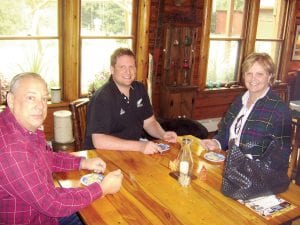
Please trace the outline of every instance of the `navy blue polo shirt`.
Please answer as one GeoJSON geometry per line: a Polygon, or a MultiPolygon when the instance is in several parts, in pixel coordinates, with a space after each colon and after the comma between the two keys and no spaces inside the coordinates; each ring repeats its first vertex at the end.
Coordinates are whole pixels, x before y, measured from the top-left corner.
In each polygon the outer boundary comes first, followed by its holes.
{"type": "Polygon", "coordinates": [[[139,140],[143,132],[143,123],[145,119],[147,119],[153,115],[153,110],[146,90],[143,84],[137,81],[134,81],[131,86],[129,96],[129,100],[125,95],[121,93],[112,79],[111,79],[99,89],[95,92],[90,101],[87,111],[87,124],[85,145],[85,149],[90,149],[94,148],[92,142],[91,135],[95,133],[112,135],[120,138],[132,140],[139,140]]]}

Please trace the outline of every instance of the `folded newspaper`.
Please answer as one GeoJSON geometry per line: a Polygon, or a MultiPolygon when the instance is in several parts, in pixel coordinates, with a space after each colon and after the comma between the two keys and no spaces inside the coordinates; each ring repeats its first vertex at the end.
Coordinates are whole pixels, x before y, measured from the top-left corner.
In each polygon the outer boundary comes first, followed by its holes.
{"type": "Polygon", "coordinates": [[[267,219],[269,219],[273,217],[284,213],[292,209],[297,208],[289,202],[275,195],[268,195],[270,196],[265,196],[251,199],[243,201],[242,200],[238,200],[238,201],[257,213],[267,219]]]}

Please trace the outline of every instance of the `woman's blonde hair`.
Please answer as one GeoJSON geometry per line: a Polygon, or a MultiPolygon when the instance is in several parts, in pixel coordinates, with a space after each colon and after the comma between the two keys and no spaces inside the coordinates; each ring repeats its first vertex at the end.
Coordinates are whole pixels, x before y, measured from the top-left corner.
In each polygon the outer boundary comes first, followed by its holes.
{"type": "Polygon", "coordinates": [[[259,63],[268,74],[271,75],[270,84],[270,85],[273,84],[275,76],[275,70],[276,70],[274,62],[270,55],[266,53],[251,53],[251,54],[247,56],[242,65],[242,71],[243,75],[252,67],[255,62],[259,63]]]}

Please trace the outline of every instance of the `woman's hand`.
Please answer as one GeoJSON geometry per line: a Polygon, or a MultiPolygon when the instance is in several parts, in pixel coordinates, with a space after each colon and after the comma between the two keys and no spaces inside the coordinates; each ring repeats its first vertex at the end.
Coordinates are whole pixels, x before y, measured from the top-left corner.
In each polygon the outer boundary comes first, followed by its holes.
{"type": "Polygon", "coordinates": [[[203,146],[203,148],[207,149],[205,150],[211,150],[209,151],[215,150],[219,150],[220,148],[219,144],[216,140],[212,139],[202,139],[201,142],[203,146]]]}
{"type": "Polygon", "coordinates": [[[107,174],[104,178],[100,184],[101,188],[102,188],[103,194],[102,196],[104,196],[108,194],[113,194],[119,191],[121,187],[123,178],[123,175],[120,169],[113,171],[107,174]]]}

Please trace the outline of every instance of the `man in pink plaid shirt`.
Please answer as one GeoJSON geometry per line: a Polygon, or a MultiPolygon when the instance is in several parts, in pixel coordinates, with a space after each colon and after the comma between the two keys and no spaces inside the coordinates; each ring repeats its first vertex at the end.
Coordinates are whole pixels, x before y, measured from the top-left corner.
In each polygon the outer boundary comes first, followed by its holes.
{"type": "Polygon", "coordinates": [[[102,159],[98,158],[86,159],[73,156],[67,153],[60,152],[56,153],[47,145],[44,134],[39,128],[43,123],[46,117],[47,111],[47,102],[48,96],[47,85],[40,75],[33,73],[23,73],[15,76],[12,80],[7,98],[8,106],[0,115],[0,224],[58,224],[61,219],[73,215],[96,199],[107,194],[112,194],[118,192],[121,186],[123,176],[120,170],[113,171],[107,174],[101,183],[94,183],[86,187],[80,188],[56,188],[53,184],[52,172],[67,171],[81,169],[85,169],[92,170],[99,173],[104,172],[106,165],[102,159]]]}

